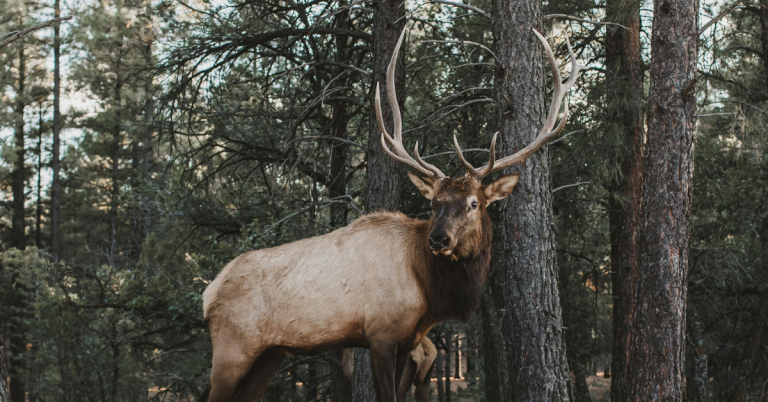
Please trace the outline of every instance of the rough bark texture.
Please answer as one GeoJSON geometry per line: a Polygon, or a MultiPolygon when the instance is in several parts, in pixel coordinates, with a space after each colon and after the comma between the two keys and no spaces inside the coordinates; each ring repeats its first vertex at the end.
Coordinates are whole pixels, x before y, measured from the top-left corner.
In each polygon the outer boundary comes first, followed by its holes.
{"type": "MultiPolygon", "coordinates": [[[[335,227],[346,226],[348,208],[344,200],[340,198],[346,195],[347,179],[347,156],[348,146],[344,141],[347,137],[347,127],[348,123],[347,104],[344,100],[337,100],[333,105],[333,109],[330,127],[332,137],[341,141],[332,140],[330,144],[331,150],[330,173],[329,195],[331,199],[338,199],[340,203],[332,204],[330,210],[330,226],[335,227]]],[[[338,63],[346,63],[348,35],[336,35],[336,55],[338,63]]],[[[336,15],[335,22],[337,28],[344,30],[349,29],[349,12],[343,12],[336,15]]],[[[334,71],[334,77],[342,77],[337,80],[337,87],[343,87],[348,85],[345,72],[343,66],[334,71]]],[[[339,1],[339,8],[347,5],[346,0],[339,1]]]]}
{"type": "MultiPolygon", "coordinates": [[[[370,132],[367,156],[367,193],[365,201],[365,212],[381,210],[394,210],[398,207],[399,197],[399,179],[397,163],[382,150],[374,109],[371,104],[370,111],[370,132]]],[[[404,3],[400,0],[377,0],[375,4],[374,21],[374,53],[372,91],[375,90],[376,82],[381,82],[382,92],[385,87],[386,70],[400,34],[405,25],[405,12],[404,3]]],[[[370,352],[366,349],[356,349],[355,356],[353,391],[353,401],[358,402],[371,402],[376,401],[370,364],[370,352]]],[[[398,59],[398,67],[396,71],[396,88],[399,99],[403,105],[404,74],[405,76],[402,49],[398,59]]],[[[382,110],[386,128],[392,134],[393,122],[387,96],[382,93],[382,110]]]]}
{"type": "MultiPolygon", "coordinates": [[[[385,90],[386,70],[398,39],[405,25],[405,14],[404,3],[400,0],[379,0],[375,2],[376,8],[374,18],[374,51],[372,93],[378,81],[381,85],[382,111],[386,128],[391,134],[393,129],[393,122],[388,101],[385,90]]],[[[368,144],[367,165],[367,178],[368,186],[365,207],[366,212],[373,212],[380,209],[387,210],[394,210],[398,207],[399,195],[399,179],[397,163],[384,153],[381,147],[380,134],[378,130],[374,109],[371,104],[370,111],[370,134],[368,144]]],[[[396,87],[401,106],[404,102],[403,96],[405,76],[403,50],[398,58],[395,77],[396,87]]]]}
{"type": "MultiPolygon", "coordinates": [[[[519,401],[569,401],[570,378],[566,356],[556,270],[551,184],[548,147],[544,146],[520,167],[521,177],[516,189],[501,205],[503,220],[504,307],[503,330],[509,352],[509,381],[513,394],[509,399],[519,401]]],[[[502,64],[495,74],[495,97],[503,155],[507,155],[526,146],[535,138],[543,124],[546,113],[544,100],[545,80],[542,47],[531,30],[540,24],[541,5],[539,1],[512,2],[494,1],[492,24],[496,53],[502,64]]]]}
{"type": "Polygon", "coordinates": [[[627,375],[623,368],[630,339],[632,322],[629,318],[637,307],[634,301],[633,291],[637,278],[637,250],[635,242],[639,208],[642,192],[642,161],[644,137],[641,105],[643,82],[640,36],[641,23],[640,16],[640,0],[608,0],[607,5],[608,19],[630,29],[609,29],[606,39],[607,95],[608,111],[605,116],[611,119],[610,127],[618,130],[624,144],[624,157],[620,164],[621,176],[615,181],[609,184],[607,189],[615,195],[608,200],[608,206],[614,303],[613,308],[614,349],[612,367],[613,377],[611,387],[613,400],[622,400],[622,383],[627,375]]]}
{"type": "Polygon", "coordinates": [[[696,88],[695,73],[698,35],[697,12],[698,4],[696,0],[676,1],[656,0],[654,6],[650,83],[650,94],[648,102],[647,137],[643,166],[643,186],[634,241],[637,248],[637,262],[636,282],[626,295],[633,307],[628,317],[622,317],[630,326],[627,337],[626,356],[622,357],[621,384],[616,400],[668,401],[682,401],[685,351],[685,322],[688,258],[696,103],[696,88]]]}
{"type": "Polygon", "coordinates": [[[10,395],[8,387],[8,383],[7,360],[5,352],[5,342],[2,335],[2,332],[0,332],[0,402],[11,402],[10,395]]]}
{"type": "Polygon", "coordinates": [[[768,78],[768,0],[760,0],[760,10],[761,32],[761,38],[763,54],[763,61],[765,70],[766,78],[768,78]]]}
{"type": "MultiPolygon", "coordinates": [[[[51,154],[52,182],[51,193],[51,211],[50,215],[51,235],[51,256],[54,263],[58,261],[59,253],[59,215],[60,203],[59,199],[60,191],[60,136],[61,126],[60,93],[61,82],[60,71],[60,48],[61,44],[60,31],[60,23],[55,23],[54,28],[54,103],[53,140],[51,154]]],[[[60,17],[60,0],[56,0],[54,6],[56,18],[60,17]]]]}

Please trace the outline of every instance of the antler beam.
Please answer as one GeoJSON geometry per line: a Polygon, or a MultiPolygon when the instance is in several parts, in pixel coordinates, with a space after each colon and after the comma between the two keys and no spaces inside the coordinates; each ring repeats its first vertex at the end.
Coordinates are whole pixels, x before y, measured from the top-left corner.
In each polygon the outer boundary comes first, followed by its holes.
{"type": "Polygon", "coordinates": [[[403,145],[402,138],[402,120],[396,95],[395,82],[395,73],[397,58],[405,33],[405,28],[398,41],[387,70],[386,81],[388,99],[392,110],[392,114],[394,122],[394,136],[390,136],[385,127],[383,117],[381,106],[379,83],[377,83],[375,95],[375,106],[376,116],[381,136],[381,140],[382,146],[386,153],[395,160],[408,166],[434,180],[446,177],[437,167],[424,161],[419,155],[418,150],[418,142],[416,142],[414,151],[415,159],[408,154],[403,145]]]}
{"type": "Polygon", "coordinates": [[[490,148],[490,158],[487,164],[479,168],[475,168],[468,162],[464,158],[454,135],[454,143],[459,158],[467,170],[469,175],[479,180],[492,173],[512,165],[522,162],[561,132],[565,126],[568,115],[568,106],[565,102],[563,116],[559,124],[555,127],[560,106],[567,92],[574,84],[583,65],[579,65],[566,33],[566,42],[571,60],[571,72],[567,81],[563,83],[559,71],[559,67],[549,43],[539,32],[534,29],[534,33],[541,42],[549,59],[555,87],[549,113],[543,127],[536,138],[525,148],[512,155],[503,158],[497,161],[495,159],[495,146],[498,133],[494,134],[490,148]]]}

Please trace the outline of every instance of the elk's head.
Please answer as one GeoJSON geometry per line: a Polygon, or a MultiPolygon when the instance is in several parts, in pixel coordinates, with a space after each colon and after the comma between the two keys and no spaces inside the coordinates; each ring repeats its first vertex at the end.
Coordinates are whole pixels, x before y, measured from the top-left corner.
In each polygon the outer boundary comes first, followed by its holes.
{"type": "Polygon", "coordinates": [[[570,55],[572,67],[569,79],[563,84],[555,57],[546,39],[534,30],[548,55],[555,84],[553,99],[548,116],[539,134],[528,146],[512,155],[496,160],[495,149],[498,132],[493,137],[490,148],[489,163],[477,169],[464,158],[455,135],[453,139],[457,155],[467,172],[464,177],[456,179],[448,177],[433,165],[424,161],[419,154],[417,141],[412,158],[405,149],[402,140],[402,121],[396,96],[394,81],[396,58],[405,35],[405,29],[400,37],[387,70],[387,92],[394,120],[394,136],[390,136],[384,125],[381,107],[379,84],[377,83],[375,98],[375,108],[383,148],[391,158],[410,167],[409,178],[424,196],[431,200],[433,215],[428,241],[431,251],[456,258],[474,254],[473,250],[468,250],[475,241],[468,241],[482,235],[483,225],[491,223],[485,209],[492,202],[507,197],[514,189],[520,176],[516,173],[506,175],[487,185],[482,185],[482,179],[490,174],[523,161],[562,131],[568,116],[567,102],[564,108],[563,117],[555,127],[558,112],[565,94],[575,82],[580,69],[584,67],[578,63],[566,36],[566,41],[570,55]]]}

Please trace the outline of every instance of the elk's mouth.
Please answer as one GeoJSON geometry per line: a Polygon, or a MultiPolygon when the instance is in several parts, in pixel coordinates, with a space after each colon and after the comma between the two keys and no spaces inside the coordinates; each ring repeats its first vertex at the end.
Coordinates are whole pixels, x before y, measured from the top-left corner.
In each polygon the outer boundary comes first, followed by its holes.
{"type": "Polygon", "coordinates": [[[432,251],[435,256],[437,256],[441,255],[449,257],[452,261],[456,261],[460,258],[454,254],[453,253],[453,249],[451,248],[452,249],[434,250],[432,251]]]}

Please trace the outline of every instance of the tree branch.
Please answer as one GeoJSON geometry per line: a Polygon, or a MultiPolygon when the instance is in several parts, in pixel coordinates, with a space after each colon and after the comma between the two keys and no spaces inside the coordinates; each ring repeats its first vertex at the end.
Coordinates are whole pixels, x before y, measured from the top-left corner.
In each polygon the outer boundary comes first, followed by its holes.
{"type": "Polygon", "coordinates": [[[427,4],[432,3],[437,3],[449,5],[457,7],[462,8],[468,9],[486,18],[491,19],[491,14],[479,8],[467,4],[446,0],[435,0],[427,2],[427,4]]]}
{"type": "Polygon", "coordinates": [[[72,16],[63,17],[55,18],[47,22],[32,26],[27,28],[23,30],[10,33],[11,36],[3,40],[0,44],[0,49],[1,49],[19,38],[28,34],[32,32],[49,26],[57,22],[60,22],[66,20],[71,20],[72,16]]]}

